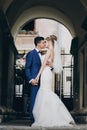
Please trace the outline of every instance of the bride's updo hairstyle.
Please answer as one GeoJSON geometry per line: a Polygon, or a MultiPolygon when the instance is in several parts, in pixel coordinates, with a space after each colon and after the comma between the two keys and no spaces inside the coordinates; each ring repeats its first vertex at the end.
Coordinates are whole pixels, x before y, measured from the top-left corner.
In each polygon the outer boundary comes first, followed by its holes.
{"type": "Polygon", "coordinates": [[[52,39],[49,37],[44,38],[48,41],[50,41],[52,39]]]}
{"type": "Polygon", "coordinates": [[[52,41],[54,47],[54,41],[57,41],[57,36],[53,35],[48,36],[50,37],[46,37],[47,42],[48,41],[52,41]]]}
{"type": "Polygon", "coordinates": [[[50,38],[53,42],[54,44],[54,41],[57,41],[57,36],[55,35],[50,35],[50,38]]]}

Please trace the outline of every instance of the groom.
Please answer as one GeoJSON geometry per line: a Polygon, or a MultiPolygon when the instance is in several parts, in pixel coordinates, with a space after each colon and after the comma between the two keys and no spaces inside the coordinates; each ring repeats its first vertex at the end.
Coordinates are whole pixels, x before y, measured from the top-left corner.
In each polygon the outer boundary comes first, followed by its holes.
{"type": "Polygon", "coordinates": [[[39,53],[41,49],[44,49],[45,47],[44,38],[39,36],[34,39],[35,49],[31,51],[27,54],[26,59],[25,71],[27,79],[29,83],[30,89],[30,113],[31,123],[35,122],[34,121],[33,115],[32,112],[35,100],[36,95],[38,90],[40,86],[40,80],[37,84],[37,81],[35,79],[40,69],[41,65],[41,61],[40,57],[41,59],[41,54],[39,53]]]}

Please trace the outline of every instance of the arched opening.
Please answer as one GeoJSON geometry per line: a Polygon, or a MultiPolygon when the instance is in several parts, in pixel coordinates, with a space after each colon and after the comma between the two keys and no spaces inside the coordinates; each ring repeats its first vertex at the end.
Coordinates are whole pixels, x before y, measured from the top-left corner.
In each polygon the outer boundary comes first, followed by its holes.
{"type": "Polygon", "coordinates": [[[24,77],[24,71],[25,59],[25,55],[26,53],[34,48],[33,41],[36,36],[41,35],[46,37],[47,36],[53,33],[57,35],[58,37],[59,46],[61,47],[61,51],[60,53],[62,61],[63,69],[61,75],[54,75],[54,80],[53,89],[57,95],[61,98],[67,107],[70,111],[73,109],[73,86],[72,82],[73,78],[73,59],[71,55],[70,56],[70,51],[72,36],[68,29],[65,26],[58,22],[54,20],[45,18],[40,18],[36,19],[33,19],[25,23],[21,26],[20,27],[17,35],[15,40],[15,44],[17,48],[19,53],[17,57],[16,72],[16,81],[17,79],[15,86],[15,100],[14,106],[18,106],[14,108],[19,112],[21,111],[25,113],[28,113],[29,99],[29,87],[27,83],[26,85],[26,80],[24,77]],[[15,105],[16,102],[17,105],[15,105]]]}
{"type": "Polygon", "coordinates": [[[76,35],[75,29],[74,26],[71,21],[68,17],[67,15],[60,11],[51,7],[43,6],[36,6],[34,7],[24,11],[19,17],[16,21],[12,27],[11,31],[14,38],[14,40],[21,26],[25,24],[27,22],[33,19],[42,18],[46,18],[54,20],[61,23],[68,28],[68,29],[71,33],[72,37],[75,37],[76,35]]]}

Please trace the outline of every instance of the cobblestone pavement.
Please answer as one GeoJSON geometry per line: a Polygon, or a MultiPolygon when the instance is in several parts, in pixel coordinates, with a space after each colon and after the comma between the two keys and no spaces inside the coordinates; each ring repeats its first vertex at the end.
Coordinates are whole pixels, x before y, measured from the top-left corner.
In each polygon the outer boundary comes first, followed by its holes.
{"type": "Polygon", "coordinates": [[[31,127],[27,125],[28,126],[24,126],[20,125],[21,126],[15,125],[0,125],[0,130],[87,130],[87,125],[85,124],[86,125],[81,124],[83,125],[78,125],[71,127],[50,127],[52,128],[48,127],[50,128],[40,127],[31,127]]]}

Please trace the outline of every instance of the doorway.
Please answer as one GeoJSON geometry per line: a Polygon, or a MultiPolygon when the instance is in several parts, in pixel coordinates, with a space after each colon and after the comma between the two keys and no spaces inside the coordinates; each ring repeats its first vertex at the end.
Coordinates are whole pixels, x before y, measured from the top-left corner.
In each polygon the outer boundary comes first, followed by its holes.
{"type": "Polygon", "coordinates": [[[70,54],[70,49],[72,37],[69,31],[65,26],[58,22],[50,19],[45,19],[39,18],[41,19],[34,19],[30,21],[29,21],[20,27],[18,34],[16,38],[15,44],[17,48],[19,53],[16,59],[16,63],[15,67],[16,71],[15,77],[17,81],[16,80],[15,89],[15,104],[19,105],[20,106],[14,109],[18,111],[19,112],[24,112],[26,115],[29,111],[29,87],[27,81],[26,83],[26,78],[24,68],[25,64],[26,54],[34,48],[34,46],[33,41],[36,36],[41,35],[45,37],[53,33],[57,35],[58,37],[58,43],[61,49],[60,53],[61,57],[63,70],[62,71],[60,75],[55,75],[54,89],[56,94],[58,94],[61,99],[65,104],[70,111],[73,109],[73,81],[72,83],[73,77],[73,59],[71,55],[70,54]],[[70,101],[72,105],[71,107],[70,105],[70,101]]]}

